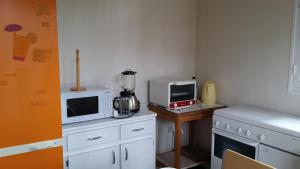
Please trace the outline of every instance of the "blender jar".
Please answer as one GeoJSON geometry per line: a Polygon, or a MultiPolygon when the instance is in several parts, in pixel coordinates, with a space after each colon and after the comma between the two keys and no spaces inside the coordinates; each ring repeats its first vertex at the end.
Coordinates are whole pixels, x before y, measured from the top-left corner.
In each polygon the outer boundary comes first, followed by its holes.
{"type": "Polygon", "coordinates": [[[135,87],[135,74],[138,73],[130,70],[125,70],[127,71],[122,72],[122,77],[121,75],[122,83],[122,88],[128,91],[134,91],[135,87]]]}

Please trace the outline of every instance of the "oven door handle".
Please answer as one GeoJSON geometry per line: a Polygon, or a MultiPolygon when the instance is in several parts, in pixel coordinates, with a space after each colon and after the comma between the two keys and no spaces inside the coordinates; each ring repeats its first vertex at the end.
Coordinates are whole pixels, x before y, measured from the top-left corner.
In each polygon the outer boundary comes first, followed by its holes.
{"type": "Polygon", "coordinates": [[[252,141],[238,136],[232,134],[227,132],[223,131],[213,128],[212,131],[214,135],[214,133],[228,138],[229,138],[248,145],[256,148],[256,150],[258,150],[259,142],[252,141]]]}

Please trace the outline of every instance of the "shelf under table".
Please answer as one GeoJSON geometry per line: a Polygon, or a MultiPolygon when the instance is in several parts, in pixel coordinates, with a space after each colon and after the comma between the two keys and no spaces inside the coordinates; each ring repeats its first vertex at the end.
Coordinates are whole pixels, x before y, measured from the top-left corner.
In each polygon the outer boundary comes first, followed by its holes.
{"type": "MultiPolygon", "coordinates": [[[[207,153],[196,147],[192,146],[187,146],[182,148],[182,154],[180,160],[181,158],[181,169],[186,169],[200,165],[207,163],[209,160],[209,153],[207,153]]],[[[175,153],[176,152],[172,151],[170,152],[169,152],[161,154],[156,156],[157,161],[161,163],[166,166],[171,167],[175,165],[175,153]]]]}

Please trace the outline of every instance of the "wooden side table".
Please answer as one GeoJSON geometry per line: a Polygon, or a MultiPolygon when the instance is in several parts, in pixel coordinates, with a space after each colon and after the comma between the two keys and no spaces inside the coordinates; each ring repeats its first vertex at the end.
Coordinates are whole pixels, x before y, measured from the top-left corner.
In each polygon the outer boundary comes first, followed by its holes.
{"type": "Polygon", "coordinates": [[[169,120],[175,123],[175,166],[171,166],[180,169],[184,166],[182,166],[181,161],[182,148],[181,145],[181,129],[182,123],[187,122],[191,122],[189,126],[190,135],[189,136],[189,143],[193,145],[193,133],[192,135],[193,127],[193,121],[198,120],[206,119],[207,118],[212,117],[214,111],[217,109],[225,108],[225,106],[219,105],[218,105],[211,107],[204,107],[200,109],[183,113],[175,113],[166,109],[153,105],[149,104],[148,107],[150,111],[156,112],[158,117],[162,119],[169,120]]]}

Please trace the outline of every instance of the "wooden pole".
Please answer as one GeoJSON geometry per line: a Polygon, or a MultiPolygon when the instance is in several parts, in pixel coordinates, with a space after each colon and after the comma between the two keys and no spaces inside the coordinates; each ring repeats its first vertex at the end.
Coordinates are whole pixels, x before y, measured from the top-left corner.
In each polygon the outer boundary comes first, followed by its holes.
{"type": "Polygon", "coordinates": [[[76,49],[76,86],[72,88],[71,87],[71,91],[85,91],[86,89],[85,87],[81,87],[80,84],[80,62],[79,49],[76,49]]]}
{"type": "Polygon", "coordinates": [[[80,89],[80,62],[79,53],[79,49],[76,49],[76,88],[79,89],[80,89]]]}

